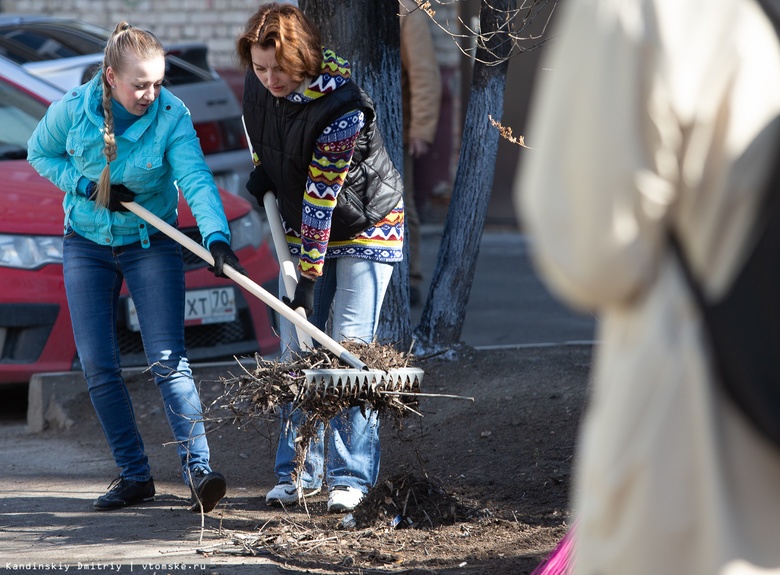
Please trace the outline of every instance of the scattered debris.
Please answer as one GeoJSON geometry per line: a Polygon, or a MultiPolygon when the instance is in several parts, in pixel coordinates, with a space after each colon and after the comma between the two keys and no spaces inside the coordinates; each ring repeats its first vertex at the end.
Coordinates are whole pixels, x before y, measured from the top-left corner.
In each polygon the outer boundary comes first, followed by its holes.
{"type": "Polygon", "coordinates": [[[475,513],[459,502],[457,498],[447,492],[441,484],[424,477],[417,476],[408,470],[404,470],[375,486],[361,502],[352,514],[357,528],[362,529],[379,525],[386,525],[393,528],[414,527],[418,529],[431,529],[471,518],[475,513]]]}

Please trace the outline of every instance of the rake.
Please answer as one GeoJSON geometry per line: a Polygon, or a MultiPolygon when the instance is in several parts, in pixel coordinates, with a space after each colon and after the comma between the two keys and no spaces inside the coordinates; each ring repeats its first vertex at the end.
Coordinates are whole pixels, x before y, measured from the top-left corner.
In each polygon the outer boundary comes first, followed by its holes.
{"type": "MultiPolygon", "coordinates": [[[[423,377],[423,369],[412,367],[394,368],[387,371],[371,369],[364,363],[340,344],[252,280],[226,264],[222,269],[226,276],[288,320],[298,329],[308,335],[334,354],[341,361],[352,368],[338,369],[315,369],[303,370],[305,381],[303,393],[308,392],[335,394],[339,396],[366,399],[375,394],[409,395],[420,387],[423,377]]],[[[122,202],[126,208],[211,265],[215,265],[213,258],[208,250],[140,205],[135,202],[122,202]]]]}

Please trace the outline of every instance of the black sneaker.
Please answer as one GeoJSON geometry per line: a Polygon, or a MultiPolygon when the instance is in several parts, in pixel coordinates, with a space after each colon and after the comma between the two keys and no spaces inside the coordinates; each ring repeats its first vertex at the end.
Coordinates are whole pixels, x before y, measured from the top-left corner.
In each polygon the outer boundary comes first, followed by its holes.
{"type": "Polygon", "coordinates": [[[100,511],[119,509],[124,507],[154,500],[155,492],[154,482],[151,478],[144,482],[136,481],[119,477],[110,484],[107,493],[96,499],[93,504],[94,509],[100,511]]]}
{"type": "Polygon", "coordinates": [[[190,510],[194,512],[200,512],[202,507],[203,512],[207,513],[213,510],[218,503],[224,496],[226,492],[226,482],[224,476],[216,472],[208,472],[199,468],[191,472],[191,499],[192,505],[190,510]]]}

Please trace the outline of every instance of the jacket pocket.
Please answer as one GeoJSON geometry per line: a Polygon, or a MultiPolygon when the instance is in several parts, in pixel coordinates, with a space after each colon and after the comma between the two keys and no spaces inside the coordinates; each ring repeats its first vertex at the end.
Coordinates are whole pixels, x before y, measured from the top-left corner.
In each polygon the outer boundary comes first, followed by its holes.
{"type": "Polygon", "coordinates": [[[164,172],[163,165],[163,156],[160,154],[153,154],[148,153],[133,155],[128,161],[131,172],[125,171],[124,183],[130,189],[137,192],[146,187],[158,184],[164,172]]]}
{"type": "Polygon", "coordinates": [[[67,135],[66,144],[66,152],[71,159],[71,163],[83,174],[86,161],[85,154],[86,147],[83,142],[83,139],[79,138],[77,134],[71,133],[67,135]]]}
{"type": "Polygon", "coordinates": [[[78,123],[68,131],[66,138],[65,152],[68,156],[71,164],[84,176],[92,181],[97,182],[105,164],[104,147],[105,145],[101,134],[96,131],[85,133],[82,123],[78,123]]]}
{"type": "Polygon", "coordinates": [[[75,157],[83,157],[85,147],[81,139],[72,134],[67,136],[66,146],[67,152],[70,156],[75,157]]]}

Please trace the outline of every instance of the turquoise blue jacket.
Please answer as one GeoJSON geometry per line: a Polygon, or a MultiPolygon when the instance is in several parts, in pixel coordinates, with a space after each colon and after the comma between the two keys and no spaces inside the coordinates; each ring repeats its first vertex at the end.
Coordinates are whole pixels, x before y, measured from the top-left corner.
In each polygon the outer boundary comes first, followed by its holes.
{"type": "MultiPolygon", "coordinates": [[[[229,242],[230,234],[220,197],[211,172],[205,160],[186,105],[163,87],[159,96],[141,117],[117,138],[117,159],[111,163],[111,184],[122,184],[137,194],[135,201],[171,225],[177,220],[178,196],[179,189],[194,215],[206,247],[218,240],[229,242]]],[[[53,103],[33,133],[28,143],[28,161],[42,175],[64,191],[65,230],[69,227],[81,235],[99,244],[113,246],[125,245],[140,241],[144,247],[149,247],[149,236],[158,231],[131,212],[113,212],[98,206],[78,190],[81,177],[97,183],[105,164],[103,133],[104,123],[101,80],[99,73],[93,80],[67,93],[60,101],[53,103]]]]}

